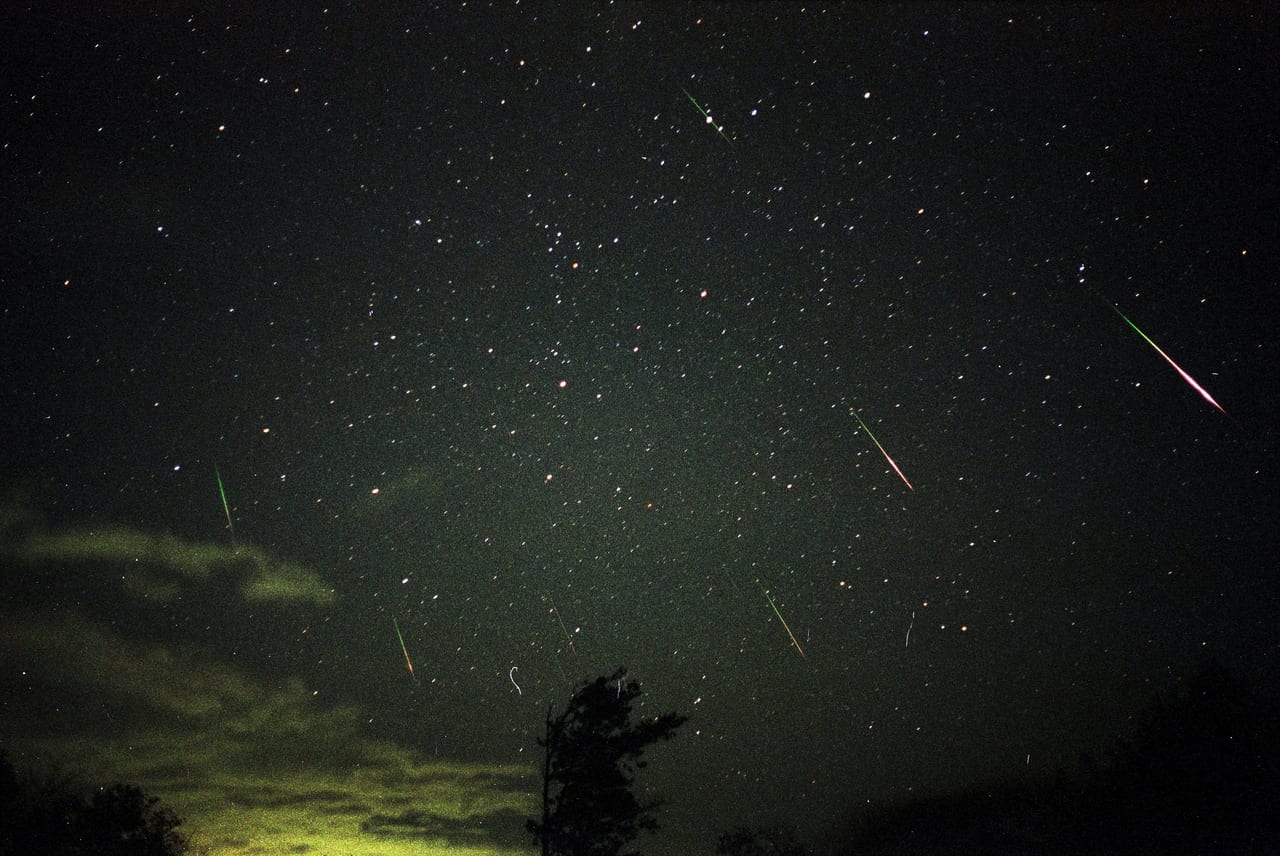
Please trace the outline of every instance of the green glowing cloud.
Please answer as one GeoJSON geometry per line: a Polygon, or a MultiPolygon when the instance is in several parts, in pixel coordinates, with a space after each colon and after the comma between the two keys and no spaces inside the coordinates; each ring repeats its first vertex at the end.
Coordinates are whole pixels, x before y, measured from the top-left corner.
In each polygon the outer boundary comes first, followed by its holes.
{"type": "Polygon", "coordinates": [[[8,558],[30,564],[57,563],[73,564],[98,563],[122,568],[125,590],[143,598],[169,603],[183,592],[183,580],[208,580],[216,574],[228,575],[235,580],[243,597],[251,601],[301,602],[324,606],[334,602],[334,592],[314,571],[299,564],[278,560],[252,545],[240,544],[236,546],[187,541],[167,534],[153,534],[125,527],[103,528],[73,528],[54,531],[34,530],[4,548],[8,558]]]}
{"type": "Polygon", "coordinates": [[[8,712],[0,728],[0,743],[28,758],[49,759],[93,780],[135,782],[159,796],[186,820],[186,830],[200,849],[211,856],[236,853],[353,853],[383,856],[441,853],[510,856],[528,851],[521,823],[534,812],[535,772],[528,767],[426,759],[412,747],[362,735],[367,715],[352,705],[332,706],[297,678],[269,681],[189,649],[133,640],[76,610],[51,607],[0,614],[0,648],[29,686],[34,708],[8,712]]]}

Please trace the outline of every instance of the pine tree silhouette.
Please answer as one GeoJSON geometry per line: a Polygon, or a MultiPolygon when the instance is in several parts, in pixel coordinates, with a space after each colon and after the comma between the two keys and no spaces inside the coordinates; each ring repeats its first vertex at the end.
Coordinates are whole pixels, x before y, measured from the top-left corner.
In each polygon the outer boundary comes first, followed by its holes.
{"type": "Polygon", "coordinates": [[[632,724],[630,720],[632,702],[642,693],[637,681],[624,682],[626,670],[620,667],[611,677],[600,677],[577,688],[565,711],[553,719],[548,709],[545,737],[537,742],[545,748],[541,821],[528,820],[526,827],[541,844],[542,856],[615,856],[642,831],[658,828],[652,814],[659,802],[640,803],[632,792],[635,771],[646,766],[640,757],[649,744],[671,738],[686,718],[672,712],[632,724]]]}

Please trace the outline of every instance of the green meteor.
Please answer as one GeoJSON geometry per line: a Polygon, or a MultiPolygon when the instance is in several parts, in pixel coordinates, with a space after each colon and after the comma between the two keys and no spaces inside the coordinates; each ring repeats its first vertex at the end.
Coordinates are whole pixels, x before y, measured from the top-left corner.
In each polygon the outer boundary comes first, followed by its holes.
{"type": "Polygon", "coordinates": [[[1211,405],[1225,415],[1225,410],[1213,399],[1211,395],[1157,345],[1139,328],[1113,304],[1109,304],[1116,313],[1122,319],[1148,344],[1177,371],[1177,373],[1211,405]]]}
{"type": "Polygon", "coordinates": [[[229,507],[222,481],[217,467],[215,464],[215,475],[227,522],[227,527],[230,533],[234,543],[235,536],[233,522],[230,514],[229,507]]]}
{"type": "Polygon", "coordinates": [[[850,407],[850,411],[864,431],[865,431],[900,478],[910,490],[914,491],[913,487],[891,457],[879,442],[864,421],[863,421],[854,408],[850,407]]]}
{"type": "Polygon", "coordinates": [[[399,628],[397,620],[393,616],[393,625],[402,648],[402,650],[411,677],[416,677],[414,673],[414,668],[409,656],[407,650],[403,637],[399,628]]]}
{"type": "Polygon", "coordinates": [[[757,583],[769,604],[779,619],[789,636],[792,643],[802,658],[807,659],[807,657],[787,623],[781,614],[772,598],[762,584],[761,585],[757,579],[757,583]]]}
{"type": "Polygon", "coordinates": [[[681,87],[681,90],[692,103],[699,112],[705,117],[706,123],[711,125],[716,129],[718,134],[728,143],[732,146],[732,142],[725,134],[722,126],[716,124],[712,117],[696,100],[688,91],[681,87]]]}

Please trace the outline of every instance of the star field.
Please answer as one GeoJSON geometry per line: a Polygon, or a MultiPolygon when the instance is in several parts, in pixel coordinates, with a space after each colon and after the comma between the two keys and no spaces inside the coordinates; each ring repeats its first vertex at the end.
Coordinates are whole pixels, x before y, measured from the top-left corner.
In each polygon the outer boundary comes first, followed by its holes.
{"type": "Polygon", "coordinates": [[[173,805],[208,853],[411,852],[450,845],[487,853],[533,852],[521,821],[534,810],[543,717],[580,682],[625,664],[644,689],[642,712],[688,715],[675,740],[654,751],[642,782],[667,801],[646,852],[712,852],[717,833],[763,821],[790,825],[819,852],[835,852],[863,811],[918,797],[1048,779],[1127,733],[1145,703],[1218,661],[1267,696],[1275,693],[1276,404],[1270,390],[1277,344],[1274,14],[1250,4],[1202,13],[1142,6],[485,4],[284,5],[193,12],[157,5],[113,14],[30,7],[7,36],[0,179],[7,210],[0,316],[6,382],[0,747],[21,764],[72,764],[85,776],[135,780],[173,805]],[[1167,359],[1213,395],[1216,411],[1167,359]]]}

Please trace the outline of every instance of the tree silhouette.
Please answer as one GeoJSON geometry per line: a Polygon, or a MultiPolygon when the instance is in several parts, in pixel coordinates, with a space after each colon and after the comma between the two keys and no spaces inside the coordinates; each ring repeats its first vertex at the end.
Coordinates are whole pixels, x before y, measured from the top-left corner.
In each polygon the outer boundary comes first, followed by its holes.
{"type": "Polygon", "coordinates": [[[660,804],[654,800],[641,804],[631,792],[635,771],[646,765],[639,757],[652,742],[669,739],[686,718],[672,712],[632,724],[630,720],[632,702],[642,693],[637,681],[624,682],[626,668],[620,668],[612,675],[586,683],[576,690],[565,711],[553,719],[548,709],[545,737],[537,742],[545,748],[541,821],[527,820],[526,827],[541,844],[542,856],[615,856],[642,831],[658,828],[652,812],[660,804]]]}
{"type": "Polygon", "coordinates": [[[798,841],[792,829],[782,826],[756,828],[740,827],[731,832],[722,834],[718,840],[716,852],[720,856],[808,856],[808,849],[798,841]]]}
{"type": "Polygon", "coordinates": [[[1115,742],[1109,754],[1110,763],[1099,770],[1087,785],[1088,815],[1105,826],[1107,847],[1156,852],[1253,852],[1273,849],[1280,827],[1276,806],[1280,803],[1280,721],[1274,703],[1256,694],[1248,684],[1215,661],[1173,691],[1167,691],[1147,709],[1134,736],[1115,742]]]}
{"type": "Polygon", "coordinates": [[[887,806],[859,823],[843,852],[866,854],[950,853],[1135,854],[1273,853],[1280,838],[1280,713],[1271,694],[1264,695],[1216,663],[1211,665],[1157,698],[1137,719],[1139,726],[1133,734],[1116,740],[1105,758],[1082,757],[1079,773],[1061,772],[1056,780],[994,785],[887,806]]]}
{"type": "Polygon", "coordinates": [[[134,785],[116,784],[97,790],[90,799],[82,798],[68,781],[60,779],[37,780],[19,775],[4,753],[0,751],[0,856],[15,854],[57,853],[66,856],[176,856],[187,852],[187,841],[176,829],[182,823],[173,812],[159,806],[159,801],[134,785]]]}

